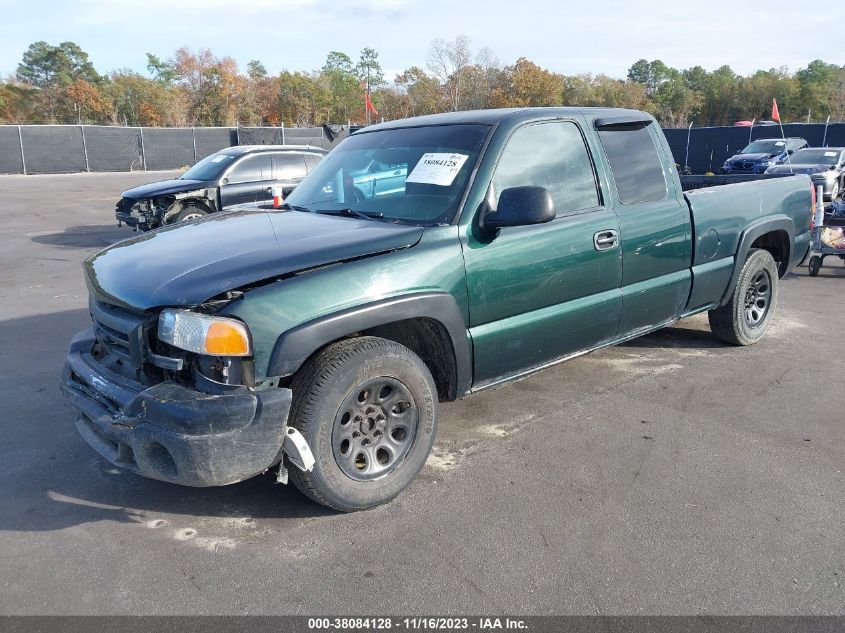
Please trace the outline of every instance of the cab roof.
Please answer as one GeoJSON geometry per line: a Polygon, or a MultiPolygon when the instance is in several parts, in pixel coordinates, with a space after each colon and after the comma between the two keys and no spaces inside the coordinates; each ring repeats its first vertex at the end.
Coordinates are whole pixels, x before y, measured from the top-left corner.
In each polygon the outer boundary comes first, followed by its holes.
{"type": "Polygon", "coordinates": [[[622,116],[636,116],[652,119],[651,115],[632,109],[617,108],[553,107],[533,107],[529,108],[506,108],[452,112],[401,119],[368,126],[354,133],[355,135],[384,130],[438,125],[474,124],[494,125],[504,123],[516,123],[528,120],[560,117],[583,116],[589,120],[622,116]]]}
{"type": "Polygon", "coordinates": [[[319,147],[306,145],[240,145],[221,149],[219,152],[223,152],[230,155],[238,156],[250,153],[258,153],[266,151],[303,151],[327,154],[326,150],[319,147]]]}

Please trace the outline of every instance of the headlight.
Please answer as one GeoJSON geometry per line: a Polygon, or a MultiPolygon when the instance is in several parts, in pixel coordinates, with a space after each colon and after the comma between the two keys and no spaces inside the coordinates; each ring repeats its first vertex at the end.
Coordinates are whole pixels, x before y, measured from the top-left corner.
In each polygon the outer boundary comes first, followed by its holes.
{"type": "Polygon", "coordinates": [[[235,319],[208,316],[188,311],[167,309],[161,312],[158,323],[158,339],[180,349],[200,354],[219,356],[248,356],[252,354],[249,332],[245,324],[235,319]]]}

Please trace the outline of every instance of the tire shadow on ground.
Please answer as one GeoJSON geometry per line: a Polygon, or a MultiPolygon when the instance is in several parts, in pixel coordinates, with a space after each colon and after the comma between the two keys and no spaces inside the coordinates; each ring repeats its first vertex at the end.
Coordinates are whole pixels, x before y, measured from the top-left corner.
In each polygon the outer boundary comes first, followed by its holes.
{"type": "Polygon", "coordinates": [[[83,225],[68,228],[60,232],[33,236],[31,240],[35,243],[66,248],[90,248],[105,247],[132,237],[138,234],[126,227],[119,227],[115,225],[83,225]]]}

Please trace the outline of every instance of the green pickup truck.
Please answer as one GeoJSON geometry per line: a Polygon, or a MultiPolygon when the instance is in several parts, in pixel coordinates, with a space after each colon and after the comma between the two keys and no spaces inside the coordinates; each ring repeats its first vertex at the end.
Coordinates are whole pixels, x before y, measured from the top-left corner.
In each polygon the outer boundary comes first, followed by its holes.
{"type": "Polygon", "coordinates": [[[278,466],[278,480],[290,480],[312,500],[344,512],[388,502],[406,487],[424,465],[434,442],[440,401],[450,401],[574,357],[666,326],[681,318],[707,310],[714,336],[733,345],[758,342],[770,326],[778,300],[778,281],[808,254],[814,195],[807,175],[718,187],[683,194],[666,140],[651,115],[620,109],[539,108],[452,113],[385,123],[363,129],[342,142],[306,177],[279,211],[244,208],[146,233],[104,249],[84,262],[93,325],[71,341],[61,388],[79,412],[76,425],[83,437],[112,464],[151,478],[193,486],[229,485],[278,466]],[[361,188],[354,176],[374,163],[390,182],[361,188]]]}

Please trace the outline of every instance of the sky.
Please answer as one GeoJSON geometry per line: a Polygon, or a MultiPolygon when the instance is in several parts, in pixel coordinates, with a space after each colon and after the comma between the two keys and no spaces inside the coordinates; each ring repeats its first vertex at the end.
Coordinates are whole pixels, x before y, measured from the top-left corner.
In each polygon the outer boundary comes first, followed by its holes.
{"type": "Polygon", "coordinates": [[[363,46],[376,49],[388,80],[411,65],[424,66],[431,40],[467,35],[474,51],[489,47],[504,66],[524,56],[545,68],[565,74],[598,73],[624,78],[629,67],[640,58],[659,59],[675,69],[701,65],[710,71],[727,64],[740,74],[784,66],[795,70],[818,58],[845,66],[845,2],[837,0],[821,3],[769,0],[765,2],[697,0],[569,2],[548,0],[242,0],[145,0],[131,3],[120,0],[0,0],[0,78],[14,72],[28,44],[42,39],[54,45],[70,39],[84,48],[99,73],[126,68],[146,73],[146,52],[166,58],[182,45],[194,49],[209,48],[216,56],[233,56],[243,70],[250,59],[260,59],[272,74],[286,70],[312,70],[320,68],[330,50],[344,51],[355,60],[363,46]]]}

